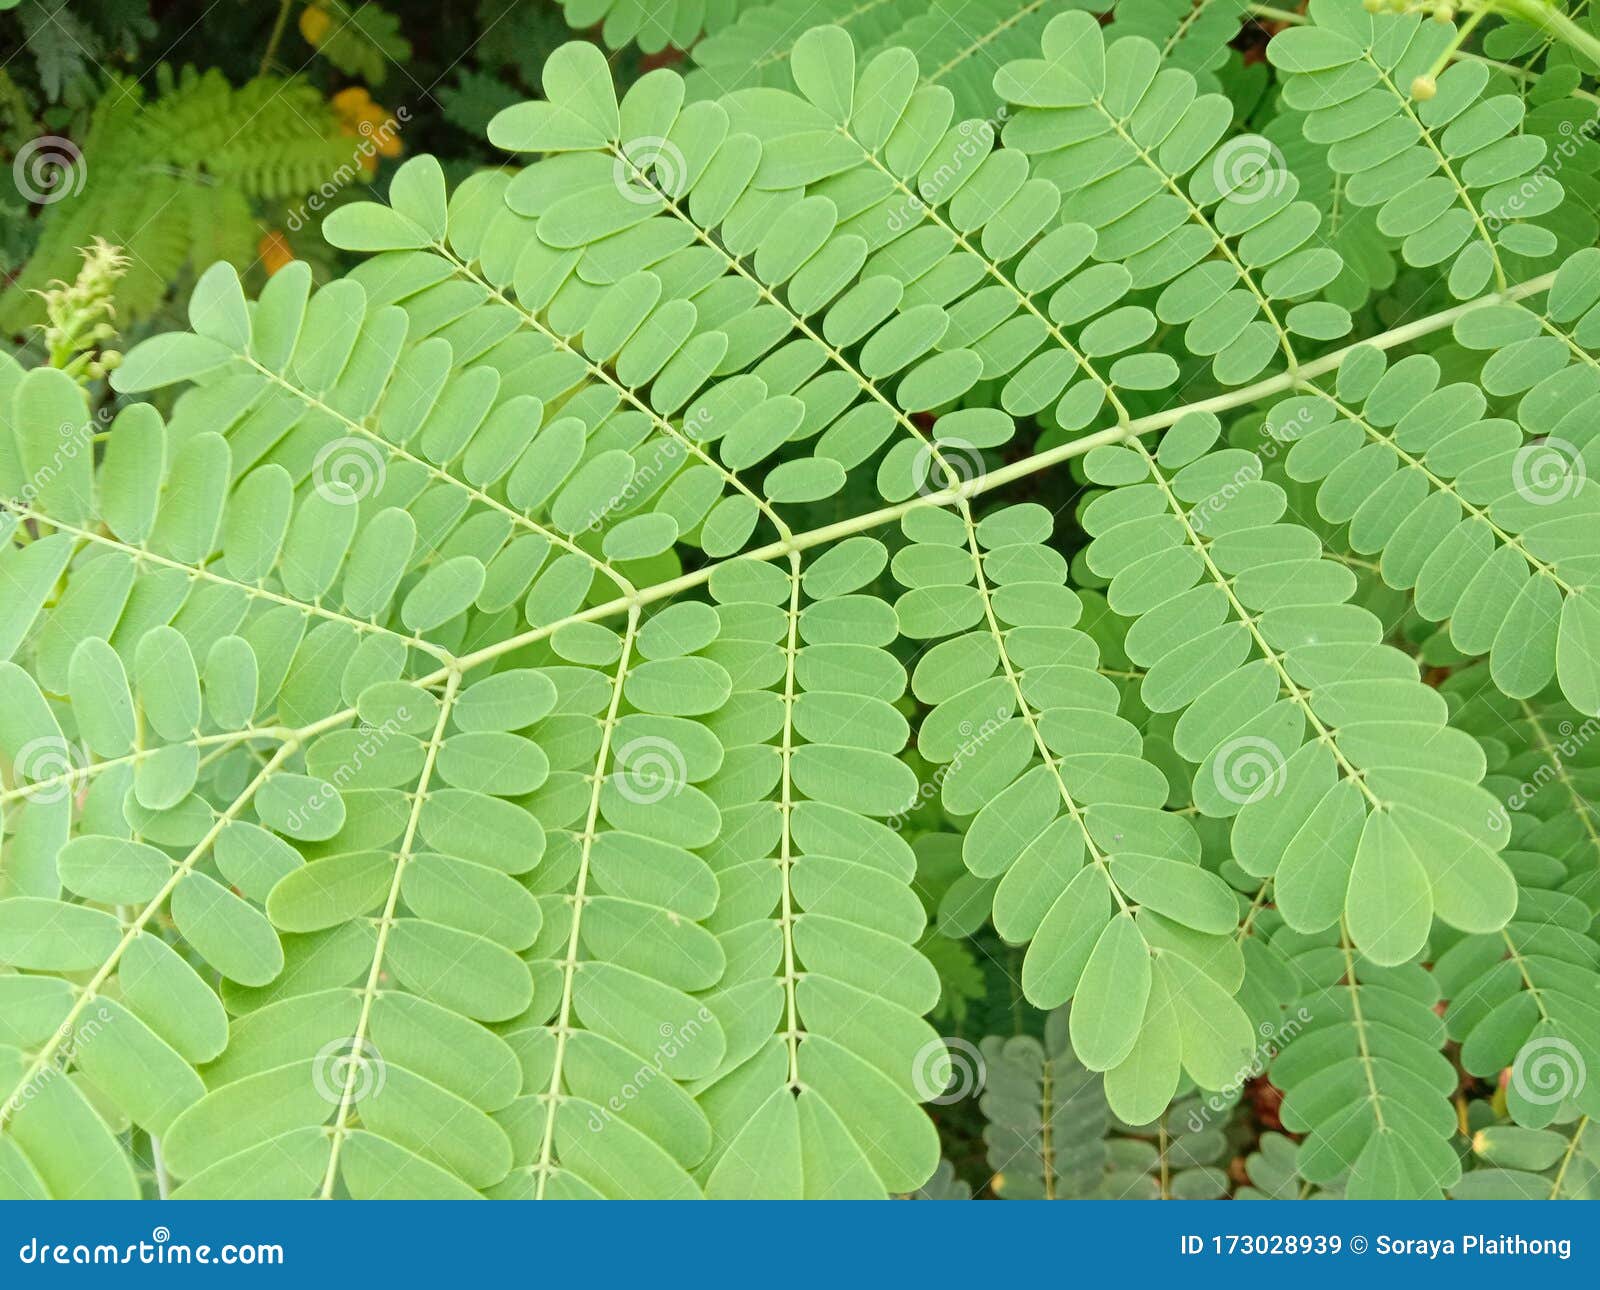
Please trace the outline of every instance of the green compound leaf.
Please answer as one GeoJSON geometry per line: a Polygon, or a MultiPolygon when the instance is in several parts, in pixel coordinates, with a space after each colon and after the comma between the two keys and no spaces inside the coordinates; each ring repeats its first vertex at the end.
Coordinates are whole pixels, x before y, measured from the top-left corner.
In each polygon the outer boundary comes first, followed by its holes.
{"type": "Polygon", "coordinates": [[[125,406],[102,419],[68,373],[0,360],[0,1019],[0,1193],[10,1197],[858,1198],[971,1191],[1020,1197],[1584,1195],[1594,1181],[1579,1120],[1600,1113],[1592,1087],[1561,1086],[1550,1055],[1599,1066],[1593,921],[1600,666],[1596,500],[1600,253],[1584,164],[1556,151],[1584,77],[1540,50],[1483,55],[1438,23],[1318,0],[1250,63],[1230,48],[1242,5],[1132,0],[1102,18],[1075,2],[641,5],[569,0],[565,16],[609,45],[691,52],[619,87],[599,46],[578,40],[549,57],[537,100],[500,111],[489,137],[515,161],[450,185],[432,157],[407,160],[382,201],[341,203],[322,231],[359,263],[328,283],[294,262],[251,298],[226,264],[198,277],[185,331],[139,343],[112,377],[125,406]],[[990,1177],[957,1177],[944,1107],[978,1080],[990,1177]],[[1250,1085],[1282,1090],[1282,1130],[1229,1164],[1250,1085]]]}

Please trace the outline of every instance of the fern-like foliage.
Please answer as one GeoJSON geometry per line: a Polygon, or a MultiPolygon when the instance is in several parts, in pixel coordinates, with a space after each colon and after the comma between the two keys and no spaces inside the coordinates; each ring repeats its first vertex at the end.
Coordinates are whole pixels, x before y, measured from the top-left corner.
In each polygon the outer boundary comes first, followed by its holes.
{"type": "Polygon", "coordinates": [[[1487,93],[1492,72],[1483,62],[1459,61],[1440,76],[1432,96],[1419,103],[1411,97],[1416,79],[1427,77],[1452,40],[1453,28],[1412,14],[1379,19],[1358,8],[1313,0],[1312,23],[1285,32],[1270,46],[1270,57],[1282,75],[1285,104],[1307,114],[1302,128],[1310,141],[1326,145],[1329,166],[1349,179],[1342,192],[1355,206],[1379,207],[1378,226],[1388,236],[1404,239],[1401,250],[1410,265],[1440,267],[1457,297],[1473,297],[1491,281],[1503,289],[1521,257],[1548,255],[1555,248],[1555,232],[1542,221],[1560,207],[1563,191],[1551,172],[1540,167],[1548,148],[1537,135],[1516,132],[1525,108],[1516,93],[1487,93]]]}
{"type": "Polygon", "coordinates": [[[1249,6],[1239,0],[1127,0],[1113,9],[1113,35],[1142,35],[1161,48],[1165,61],[1200,78],[1217,71],[1227,59],[1229,44],[1238,33],[1249,6]]]}
{"type": "Polygon", "coordinates": [[[391,63],[404,65],[411,56],[411,44],[400,32],[400,20],[377,4],[370,3],[352,6],[341,0],[313,0],[313,4],[303,11],[300,22],[302,32],[324,57],[342,70],[374,86],[383,84],[391,63]]]}
{"type": "MultiPolygon", "coordinates": [[[[323,233],[363,262],[322,288],[290,264],[251,302],[226,263],[200,278],[186,330],[135,346],[113,378],[130,402],[106,428],[67,373],[0,362],[3,846],[0,862],[0,1190],[16,1196],[858,1197],[958,1191],[930,1111],[961,1066],[932,1024],[944,979],[1016,970],[1011,1011],[1052,1010],[1042,1037],[986,1041],[988,1151],[1010,1194],[1216,1196],[1230,1190],[1228,1120],[1247,1085],[1281,1089],[1284,1134],[1257,1142],[1244,1163],[1254,1193],[1431,1196],[1471,1192],[1457,1071],[1523,1081],[1480,1125],[1564,1137],[1561,1188],[1588,1186],[1574,1100],[1527,1057],[1541,1043],[1596,1061],[1592,758],[1537,750],[1600,717],[1592,430],[1600,252],[1572,250],[1558,183],[1516,212],[1496,192],[1538,159],[1508,115],[1506,73],[1445,74],[1427,110],[1403,97],[1416,22],[1329,0],[1271,46],[1282,97],[1320,171],[1304,188],[1270,135],[1234,126],[1235,107],[1141,8],[1110,26],[1068,6],[993,71],[1004,125],[965,115],[971,90],[863,27],[804,30],[769,77],[713,94],[662,68],[617,93],[597,45],[567,44],[544,67],[544,98],[498,112],[488,137],[524,163],[448,185],[431,157],[401,166],[384,202],[340,206],[323,233]],[[1361,209],[1442,202],[1427,231],[1358,222],[1393,268],[1353,291],[1322,194],[1361,187],[1361,209]],[[1401,162],[1343,145],[1364,121],[1401,162]]],[[[638,6],[568,4],[568,18],[638,36],[638,6]]],[[[1552,1139],[1491,1135],[1532,1163],[1502,1168],[1544,1178],[1552,1139]]],[[[681,5],[662,30],[709,26],[712,8],[681,5]]]]}
{"type": "Polygon", "coordinates": [[[1111,1123],[1098,1078],[1074,1059],[1069,1043],[1067,1009],[1050,1013],[1042,1041],[1026,1034],[1010,1038],[990,1037],[982,1043],[986,1084],[981,1101],[987,1123],[984,1133],[993,1192],[1007,1199],[1066,1199],[1095,1197],[1105,1184],[1111,1164],[1105,1141],[1111,1123]]]}
{"type": "Polygon", "coordinates": [[[645,3],[641,0],[560,0],[568,25],[577,30],[596,28],[606,44],[613,48],[633,43],[646,53],[656,53],[670,46],[687,48],[703,34],[714,32],[734,22],[751,4],[751,0],[663,0],[659,3],[645,3]]]}
{"type": "MultiPolygon", "coordinates": [[[[326,104],[313,87],[271,76],[258,77],[236,89],[219,72],[161,69],[151,98],[138,83],[115,79],[95,106],[77,156],[62,158],[66,171],[45,210],[39,243],[0,297],[0,328],[18,332],[42,318],[37,292],[75,272],[79,251],[97,235],[126,248],[131,260],[119,297],[121,322],[134,321],[152,312],[187,265],[198,270],[220,258],[242,269],[251,263],[260,231],[251,203],[253,199],[294,200],[328,183],[345,183],[359,172],[352,141],[341,137],[326,104]]],[[[19,156],[18,181],[26,172],[19,156]]]]}
{"type": "Polygon", "coordinates": [[[987,1038],[982,1045],[986,1086],[981,1098],[992,1192],[1003,1199],[1213,1199],[1225,1193],[1228,1181],[1215,1165],[1225,1151],[1223,1101],[1209,1108],[1193,1097],[1178,1100],[1156,1122],[1137,1128],[1120,1123],[1107,1107],[1102,1080],[1075,1060],[1069,1042],[1069,1010],[1062,1008],[1045,1016],[1042,1040],[1029,1035],[987,1038]]]}

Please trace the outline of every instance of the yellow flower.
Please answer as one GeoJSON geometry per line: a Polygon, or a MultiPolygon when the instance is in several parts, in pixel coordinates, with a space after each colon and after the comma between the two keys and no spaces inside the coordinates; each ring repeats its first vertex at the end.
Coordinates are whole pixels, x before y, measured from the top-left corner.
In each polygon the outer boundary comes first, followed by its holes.
{"type": "Polygon", "coordinates": [[[326,10],[315,4],[310,4],[301,12],[298,22],[299,30],[306,41],[314,47],[319,46],[332,24],[331,19],[326,10]]]}
{"type": "Polygon", "coordinates": [[[363,115],[357,127],[359,133],[370,136],[379,155],[394,158],[401,156],[404,151],[399,137],[399,124],[387,110],[373,104],[363,115]]]}
{"type": "Polygon", "coordinates": [[[363,86],[351,86],[335,94],[330,101],[344,134],[365,140],[358,153],[359,160],[369,174],[376,171],[379,157],[399,157],[404,152],[399,137],[399,124],[387,110],[371,100],[369,91],[363,86]]]}
{"type": "Polygon", "coordinates": [[[296,257],[284,234],[278,230],[271,230],[262,236],[258,242],[257,253],[269,277],[293,261],[296,257]]]}
{"type": "Polygon", "coordinates": [[[355,85],[336,92],[330,101],[336,113],[342,118],[351,118],[371,102],[369,91],[363,86],[355,85]]]}

